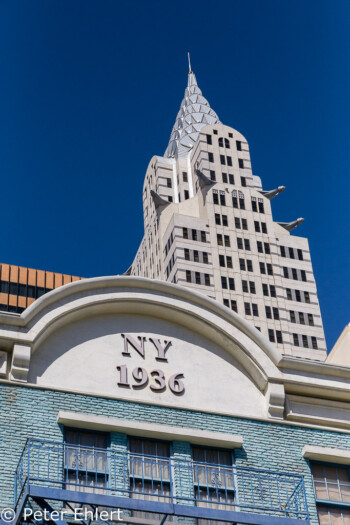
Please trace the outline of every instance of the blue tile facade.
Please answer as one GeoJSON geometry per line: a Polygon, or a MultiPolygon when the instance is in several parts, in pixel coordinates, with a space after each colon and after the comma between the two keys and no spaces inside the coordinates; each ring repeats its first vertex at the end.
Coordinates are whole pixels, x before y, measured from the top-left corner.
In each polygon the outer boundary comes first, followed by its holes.
{"type": "MultiPolygon", "coordinates": [[[[22,450],[28,437],[50,440],[63,441],[63,428],[57,424],[57,414],[61,410],[155,423],[241,435],[244,441],[243,448],[235,450],[235,461],[237,465],[268,469],[304,475],[312,525],[318,524],[309,464],[302,456],[302,449],[305,444],[343,448],[350,448],[350,436],[344,433],[314,429],[277,423],[262,422],[245,419],[178,409],[155,406],[90,396],[1,383],[0,388],[0,411],[3,423],[0,429],[0,508],[12,506],[14,489],[14,473],[22,450]]],[[[189,444],[177,441],[171,446],[172,456],[180,458],[190,458],[191,450],[189,444]]],[[[123,434],[111,433],[111,448],[122,452],[127,450],[127,436],[123,434]]]]}

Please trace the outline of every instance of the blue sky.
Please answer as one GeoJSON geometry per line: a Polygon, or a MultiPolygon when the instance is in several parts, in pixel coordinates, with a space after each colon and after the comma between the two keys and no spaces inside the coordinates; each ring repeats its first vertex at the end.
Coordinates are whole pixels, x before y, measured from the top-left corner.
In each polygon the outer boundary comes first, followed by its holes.
{"type": "Polygon", "coordinates": [[[295,232],[309,239],[328,345],[332,346],[349,318],[349,270],[350,74],[350,3],[345,0],[222,0],[218,2],[203,0],[168,2],[154,0],[126,2],[111,0],[0,0],[0,148],[2,232],[1,239],[1,262],[89,277],[122,273],[131,263],[143,233],[141,192],[145,171],[151,156],[164,152],[186,83],[188,49],[199,85],[222,122],[242,132],[249,142],[254,173],[262,177],[265,190],[284,184],[288,189],[273,202],[274,220],[289,221],[302,216],[306,222],[295,232]]]}

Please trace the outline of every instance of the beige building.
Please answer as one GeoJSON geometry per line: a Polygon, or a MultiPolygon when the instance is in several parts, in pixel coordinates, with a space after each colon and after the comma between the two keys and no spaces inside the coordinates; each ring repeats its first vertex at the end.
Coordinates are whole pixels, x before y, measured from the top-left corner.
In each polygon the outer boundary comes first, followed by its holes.
{"type": "Polygon", "coordinates": [[[244,136],[236,130],[221,123],[198,87],[194,73],[190,69],[187,87],[164,156],[154,156],[148,165],[143,190],[143,206],[145,234],[128,274],[169,281],[199,291],[223,304],[249,321],[275,344],[284,355],[310,358],[323,361],[326,357],[326,346],[316,286],[307,239],[290,234],[304,219],[298,219],[285,223],[272,220],[271,201],[285,190],[284,185],[270,191],[263,190],[260,178],[253,174],[248,143],[244,136]]]}

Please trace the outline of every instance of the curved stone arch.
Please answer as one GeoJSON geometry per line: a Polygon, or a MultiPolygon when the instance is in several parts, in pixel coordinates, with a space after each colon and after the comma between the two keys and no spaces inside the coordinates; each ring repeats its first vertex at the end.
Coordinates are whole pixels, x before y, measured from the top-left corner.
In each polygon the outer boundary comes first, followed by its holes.
{"type": "Polygon", "coordinates": [[[281,381],[281,373],[277,366],[282,356],[274,346],[257,330],[248,322],[216,301],[201,294],[173,284],[136,277],[117,276],[87,279],[72,283],[57,289],[43,296],[16,318],[12,318],[11,325],[18,325],[13,338],[16,343],[30,346],[32,353],[52,333],[67,324],[90,315],[105,313],[131,313],[145,315],[157,317],[179,324],[199,333],[217,342],[242,365],[261,392],[265,391],[270,381],[281,381]]]}

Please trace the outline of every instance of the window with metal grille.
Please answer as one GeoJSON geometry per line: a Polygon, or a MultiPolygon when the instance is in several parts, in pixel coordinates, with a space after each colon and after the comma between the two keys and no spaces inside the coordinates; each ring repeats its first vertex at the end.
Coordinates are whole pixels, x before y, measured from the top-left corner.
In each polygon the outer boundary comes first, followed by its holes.
{"type": "MultiPolygon", "coordinates": [[[[227,510],[234,504],[235,494],[234,480],[233,461],[232,452],[213,448],[192,447],[194,493],[196,506],[203,507],[227,510]]],[[[222,523],[217,521],[198,519],[197,522],[200,525],[222,523]]]]}
{"type": "MultiPolygon", "coordinates": [[[[136,499],[144,499],[152,501],[164,502],[168,502],[171,494],[170,483],[170,466],[169,462],[170,454],[170,450],[169,443],[165,442],[134,438],[129,438],[129,449],[130,453],[129,460],[129,474],[131,498],[136,499]]],[[[150,519],[156,519],[158,515],[141,511],[132,511],[132,516],[150,519]]]]}
{"type": "Polygon", "coordinates": [[[320,525],[338,524],[347,525],[350,521],[350,512],[349,508],[350,498],[350,482],[349,467],[341,465],[337,466],[329,464],[312,463],[311,467],[313,478],[318,516],[320,525]]]}
{"type": "Polygon", "coordinates": [[[109,467],[107,457],[107,434],[76,430],[65,430],[65,481],[67,482],[66,489],[74,491],[103,494],[107,493],[104,487],[108,487],[109,471],[109,467]]]}

